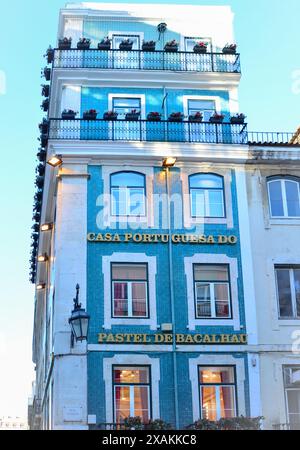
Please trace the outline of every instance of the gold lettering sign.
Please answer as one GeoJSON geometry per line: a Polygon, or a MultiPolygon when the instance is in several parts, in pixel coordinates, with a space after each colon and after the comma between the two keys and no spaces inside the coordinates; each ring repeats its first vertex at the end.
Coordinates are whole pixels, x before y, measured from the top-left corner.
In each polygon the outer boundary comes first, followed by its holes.
{"type": "MultiPolygon", "coordinates": [[[[116,234],[108,233],[97,233],[91,232],[87,234],[87,239],[89,242],[100,243],[133,243],[137,244],[142,243],[169,243],[169,236],[168,234],[130,233],[123,234],[114,233],[116,234]]],[[[171,234],[171,240],[174,245],[183,244],[191,244],[226,245],[233,245],[237,243],[238,239],[235,235],[219,235],[215,236],[211,235],[183,234],[171,234]]]]}
{"type": "MultiPolygon", "coordinates": [[[[153,344],[157,345],[168,344],[172,344],[173,340],[173,335],[169,333],[142,334],[130,333],[131,334],[125,333],[126,334],[119,333],[115,334],[109,333],[98,333],[98,343],[103,344],[153,344]]],[[[176,345],[198,345],[243,345],[247,344],[247,334],[175,334],[176,345]]]]}

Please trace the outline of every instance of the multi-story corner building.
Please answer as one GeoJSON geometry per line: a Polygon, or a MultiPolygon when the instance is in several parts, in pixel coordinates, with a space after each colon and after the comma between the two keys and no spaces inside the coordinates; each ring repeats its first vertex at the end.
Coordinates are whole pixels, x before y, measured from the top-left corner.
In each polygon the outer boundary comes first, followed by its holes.
{"type": "Polygon", "coordinates": [[[39,154],[31,278],[36,285],[33,351],[36,373],[35,403],[44,429],[82,429],[120,425],[127,416],[140,416],[143,422],[159,418],[181,429],[202,417],[216,421],[222,417],[265,416],[264,428],[300,422],[300,360],[293,338],[299,322],[299,244],[297,238],[300,221],[299,198],[299,140],[291,135],[250,133],[239,110],[237,93],[240,80],[240,57],[233,44],[233,13],[229,7],[174,5],[83,4],[70,4],[60,12],[57,49],[47,51],[49,66],[43,71],[50,83],[43,87],[43,107],[49,114],[41,126],[41,149],[39,154]],[[87,341],[79,342],[71,338],[70,318],[75,294],[90,317],[87,341]]]}

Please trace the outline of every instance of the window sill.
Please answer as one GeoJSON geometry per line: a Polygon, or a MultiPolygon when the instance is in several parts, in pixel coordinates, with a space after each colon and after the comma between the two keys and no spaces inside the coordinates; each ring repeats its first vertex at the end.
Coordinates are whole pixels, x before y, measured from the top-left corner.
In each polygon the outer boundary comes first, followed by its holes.
{"type": "Polygon", "coordinates": [[[286,225],[295,226],[300,225],[300,218],[298,219],[293,219],[284,218],[280,219],[270,219],[269,224],[272,225],[286,225]]]}
{"type": "Polygon", "coordinates": [[[295,318],[291,319],[278,319],[278,322],[279,326],[288,327],[299,327],[300,323],[300,318],[298,319],[294,319],[295,318]]]}

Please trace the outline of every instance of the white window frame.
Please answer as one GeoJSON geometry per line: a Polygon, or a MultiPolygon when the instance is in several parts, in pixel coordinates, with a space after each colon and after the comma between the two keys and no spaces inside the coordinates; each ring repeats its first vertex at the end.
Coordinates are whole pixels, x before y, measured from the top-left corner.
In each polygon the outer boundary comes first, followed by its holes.
{"type": "MultiPolygon", "coordinates": [[[[297,303],[296,294],[295,283],[294,272],[295,268],[291,265],[287,265],[285,268],[283,264],[281,267],[276,267],[279,265],[275,265],[275,270],[276,290],[277,295],[278,311],[278,319],[281,320],[300,320],[300,314],[298,317],[297,312],[297,303]],[[285,316],[280,316],[280,310],[279,289],[277,275],[277,270],[284,270],[289,271],[289,279],[290,283],[291,297],[293,316],[289,317],[285,316]]],[[[300,270],[300,265],[299,268],[300,270]]]]}
{"type": "MultiPolygon", "coordinates": [[[[136,94],[126,93],[128,94],[122,93],[109,93],[108,96],[108,110],[112,111],[113,105],[113,99],[116,98],[136,98],[140,99],[141,109],[140,120],[145,120],[146,114],[146,105],[145,94],[136,94]]],[[[109,121],[108,123],[109,137],[112,138],[112,133],[113,127],[114,125],[112,121],[109,121]]],[[[145,129],[142,128],[142,133],[141,139],[145,139],[145,129]]],[[[125,131],[125,126],[124,128],[124,133],[125,131]]]]}
{"type": "Polygon", "coordinates": [[[142,44],[144,39],[144,32],[139,32],[127,31],[123,30],[121,31],[117,31],[113,30],[108,32],[108,36],[112,41],[113,43],[113,37],[114,35],[125,36],[123,37],[130,36],[139,36],[139,39],[140,49],[142,48],[142,44]]]}
{"type": "Polygon", "coordinates": [[[144,253],[114,253],[109,256],[102,256],[102,270],[104,281],[103,291],[104,299],[104,320],[103,329],[111,329],[113,325],[141,325],[141,316],[133,317],[111,317],[112,305],[112,300],[113,296],[111,290],[112,283],[111,282],[111,263],[148,263],[148,302],[147,304],[149,317],[142,318],[143,325],[149,326],[151,330],[157,330],[157,318],[156,295],[156,275],[157,271],[156,256],[148,256],[144,253]]]}
{"type": "MultiPolygon", "coordinates": [[[[110,185],[111,200],[110,209],[112,216],[117,217],[146,217],[146,178],[145,174],[133,170],[129,171],[122,171],[118,173],[134,173],[139,175],[143,175],[144,179],[144,186],[142,187],[137,186],[137,187],[132,186],[132,187],[123,186],[119,187],[115,187],[110,185]],[[142,202],[143,209],[142,213],[138,215],[130,212],[131,206],[130,198],[131,190],[138,190],[143,191],[143,204],[142,202]],[[113,214],[113,200],[114,198],[112,194],[114,192],[112,191],[125,192],[125,200],[126,214],[124,215],[117,214],[113,214]]],[[[111,185],[111,176],[110,178],[110,183],[111,185]]],[[[110,174],[113,175],[115,174],[110,174]]]]}
{"type": "MultiPolygon", "coordinates": [[[[129,407],[130,411],[130,416],[133,417],[135,416],[135,401],[134,388],[137,387],[147,387],[148,407],[148,421],[151,417],[151,394],[150,396],[151,390],[151,379],[150,375],[149,366],[147,366],[149,373],[148,371],[149,378],[149,382],[150,383],[146,384],[141,383],[133,385],[128,385],[120,383],[119,384],[114,382],[113,384],[114,388],[114,395],[113,399],[114,407],[114,422],[116,422],[116,414],[117,410],[116,405],[116,388],[119,387],[125,387],[129,388],[129,395],[130,403],[129,407]]],[[[117,366],[120,367],[128,367],[126,366],[117,366]]],[[[147,367],[145,366],[137,366],[140,367],[147,367]]]]}
{"type": "Polygon", "coordinates": [[[194,280],[195,288],[194,286],[195,292],[195,314],[197,319],[209,320],[211,318],[212,319],[219,319],[217,320],[227,319],[224,317],[217,317],[216,312],[216,307],[215,290],[214,286],[220,284],[226,284],[227,286],[228,298],[228,302],[229,312],[227,320],[231,318],[231,304],[230,297],[231,299],[230,292],[230,281],[218,281],[220,282],[215,281],[211,282],[202,281],[198,281],[194,280]],[[202,284],[207,284],[209,285],[210,293],[210,300],[211,314],[210,318],[207,318],[199,316],[198,317],[197,310],[197,285],[204,285],[202,284]]]}
{"type": "MultiPolygon", "coordinates": [[[[148,317],[149,310],[148,299],[148,275],[146,281],[137,280],[137,281],[133,280],[131,281],[123,280],[125,281],[112,280],[112,285],[113,287],[115,283],[118,283],[127,284],[127,288],[128,300],[127,298],[128,306],[128,315],[126,316],[118,316],[114,314],[115,304],[114,305],[115,300],[113,292],[112,293],[112,303],[113,318],[138,318],[142,319],[148,317]],[[146,308],[146,315],[144,316],[138,316],[133,315],[133,309],[132,288],[132,284],[143,284],[145,287],[145,292],[146,296],[145,300],[146,308]]],[[[114,263],[112,264],[116,264],[118,263],[114,263]]]]}
{"type": "MultiPolygon", "coordinates": [[[[245,382],[245,363],[243,358],[236,358],[232,355],[228,354],[213,354],[203,353],[196,358],[189,358],[189,376],[191,383],[192,393],[199,393],[199,366],[235,366],[235,377],[236,375],[235,383],[236,389],[235,406],[238,411],[238,415],[246,416],[245,382]]],[[[200,419],[201,415],[201,403],[199,395],[192,395],[192,406],[193,420],[195,421],[200,419]]]]}
{"type": "Polygon", "coordinates": [[[216,420],[220,420],[222,418],[221,413],[220,389],[220,388],[227,387],[233,388],[233,394],[234,406],[235,416],[237,411],[236,392],[236,379],[235,381],[235,385],[231,384],[225,385],[227,384],[218,385],[212,384],[206,383],[208,384],[201,384],[199,383],[200,406],[201,414],[201,419],[204,419],[202,409],[202,387],[207,387],[214,388],[216,393],[216,420]]]}
{"type": "Polygon", "coordinates": [[[159,393],[160,371],[160,358],[152,358],[148,355],[136,354],[127,354],[121,353],[109,358],[103,358],[103,376],[105,387],[106,423],[114,423],[113,410],[113,391],[112,368],[114,366],[125,366],[129,365],[144,366],[150,366],[151,405],[152,418],[160,417],[160,397],[159,393]]]}
{"type": "Polygon", "coordinates": [[[238,267],[236,258],[230,258],[226,255],[222,254],[194,254],[193,256],[184,258],[184,265],[186,278],[188,313],[188,326],[189,330],[194,330],[198,327],[203,326],[232,326],[236,332],[241,329],[239,309],[239,300],[237,280],[238,278],[238,267]],[[231,292],[231,318],[196,318],[195,313],[194,275],[193,270],[194,264],[214,264],[218,265],[223,264],[229,266],[229,274],[230,276],[229,281],[231,292]]]}
{"type": "MultiPolygon", "coordinates": [[[[209,219],[226,219],[225,212],[225,203],[224,182],[224,178],[217,174],[213,173],[211,173],[211,175],[215,175],[220,177],[221,178],[222,178],[223,189],[217,188],[191,188],[190,185],[190,176],[189,178],[189,182],[190,202],[191,216],[192,218],[209,219]],[[217,191],[222,193],[222,216],[211,216],[210,213],[210,205],[209,192],[211,191],[217,191]],[[200,191],[204,192],[204,216],[196,215],[193,214],[193,210],[192,195],[193,192],[198,192],[200,191]]],[[[198,173],[199,176],[202,173],[198,173]]],[[[197,175],[196,173],[193,175],[197,175]]]]}
{"type": "Polygon", "coordinates": [[[99,230],[115,227],[118,224],[124,228],[131,227],[134,229],[137,227],[147,229],[154,226],[154,209],[153,186],[154,171],[152,167],[144,167],[136,166],[132,165],[115,166],[113,165],[102,165],[102,169],[101,171],[103,183],[103,194],[98,197],[96,204],[102,207],[96,219],[96,223],[99,230]],[[111,205],[110,184],[110,176],[115,173],[120,172],[125,172],[127,171],[133,171],[141,174],[145,176],[145,186],[144,186],[146,195],[145,200],[145,216],[139,216],[133,215],[129,216],[116,216],[112,215],[111,205]]]}
{"type": "Polygon", "coordinates": [[[233,208],[231,188],[232,178],[231,171],[227,169],[223,169],[213,166],[214,167],[201,166],[197,167],[193,166],[194,167],[183,167],[180,173],[181,183],[182,181],[183,206],[184,228],[190,228],[195,225],[200,224],[222,224],[227,225],[228,230],[233,228],[233,208]],[[199,174],[213,173],[216,175],[223,177],[223,196],[224,200],[223,204],[224,214],[226,210],[226,217],[221,218],[217,217],[192,217],[189,183],[189,176],[199,174]]]}
{"type": "Polygon", "coordinates": [[[287,177],[283,178],[277,177],[279,178],[275,178],[268,180],[267,179],[268,200],[269,204],[270,218],[273,219],[300,219],[300,215],[298,216],[292,216],[288,214],[287,200],[286,189],[286,181],[288,181],[296,184],[297,185],[298,197],[300,203],[300,181],[297,181],[291,177],[291,178],[287,177]],[[271,197],[270,190],[269,188],[271,183],[277,182],[280,181],[282,198],[283,207],[283,211],[284,215],[282,216],[276,216],[272,215],[271,201],[271,197]]]}

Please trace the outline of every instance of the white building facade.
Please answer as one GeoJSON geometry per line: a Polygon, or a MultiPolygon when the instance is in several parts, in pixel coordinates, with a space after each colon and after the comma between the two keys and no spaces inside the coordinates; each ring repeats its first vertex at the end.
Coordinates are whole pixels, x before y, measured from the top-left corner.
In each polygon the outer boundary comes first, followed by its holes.
{"type": "Polygon", "coordinates": [[[240,56],[233,44],[233,13],[229,7],[175,5],[83,4],[69,4],[60,13],[57,49],[48,50],[43,106],[47,117],[41,125],[41,141],[35,201],[31,281],[36,284],[33,355],[36,366],[36,383],[33,404],[38,406],[34,428],[61,429],[119,428],[127,417],[139,416],[144,424],[150,420],[161,419],[177,428],[183,428],[199,419],[217,420],[224,418],[264,416],[263,426],[268,429],[279,427],[294,428],[300,424],[300,363],[297,345],[300,311],[299,244],[297,240],[300,218],[298,137],[275,134],[265,142],[264,133],[250,133],[239,110],[237,93],[241,75],[240,56]],[[79,302],[91,317],[87,341],[72,343],[69,319],[77,283],[80,287],[79,302]],[[161,162],[168,157],[174,158],[170,165],[161,162]]]}

